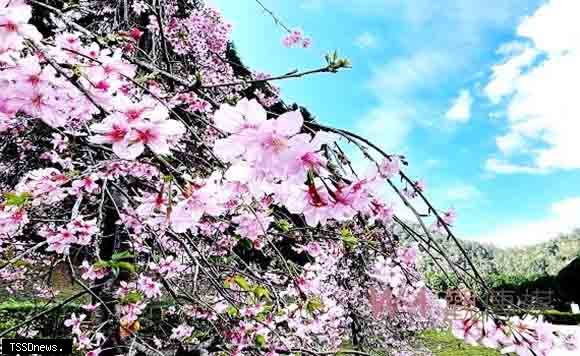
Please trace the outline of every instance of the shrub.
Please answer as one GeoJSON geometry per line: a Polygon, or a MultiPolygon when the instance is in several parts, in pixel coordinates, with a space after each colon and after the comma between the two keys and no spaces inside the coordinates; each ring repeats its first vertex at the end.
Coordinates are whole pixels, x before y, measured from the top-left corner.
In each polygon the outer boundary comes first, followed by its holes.
{"type": "Polygon", "coordinates": [[[554,324],[569,325],[580,325],[580,314],[574,314],[570,312],[563,312],[555,310],[547,310],[542,312],[545,320],[549,322],[554,324]]]}

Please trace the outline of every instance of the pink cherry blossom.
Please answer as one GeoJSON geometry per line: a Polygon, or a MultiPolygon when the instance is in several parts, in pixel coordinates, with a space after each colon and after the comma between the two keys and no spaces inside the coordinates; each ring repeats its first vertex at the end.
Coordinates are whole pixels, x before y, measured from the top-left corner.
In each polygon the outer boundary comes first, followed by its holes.
{"type": "Polygon", "coordinates": [[[286,168],[286,173],[291,179],[301,183],[305,180],[308,170],[322,176],[326,176],[326,170],[327,162],[320,152],[322,145],[326,145],[334,143],[337,138],[334,134],[330,134],[325,132],[319,132],[312,139],[310,135],[304,134],[300,134],[291,138],[289,142],[289,149],[282,158],[283,164],[286,168]]]}
{"type": "Polygon", "coordinates": [[[63,136],[57,133],[53,133],[52,135],[53,139],[51,142],[53,146],[53,147],[56,151],[61,152],[65,151],[67,149],[69,140],[66,136],[63,136]]]}
{"type": "Polygon", "coordinates": [[[323,252],[323,250],[320,244],[315,242],[311,242],[305,245],[298,245],[298,248],[296,248],[296,251],[300,252],[304,252],[308,253],[311,257],[316,257],[320,256],[323,252]]]}
{"type": "Polygon", "coordinates": [[[100,267],[95,267],[94,265],[90,265],[88,261],[84,260],[81,265],[81,269],[83,272],[81,276],[82,279],[87,280],[94,281],[98,279],[100,279],[106,276],[108,272],[106,268],[100,267]]]}
{"type": "Polygon", "coordinates": [[[54,88],[46,85],[38,85],[31,90],[25,87],[17,87],[14,96],[10,97],[10,102],[14,105],[19,108],[19,110],[30,116],[41,120],[51,127],[63,127],[68,123],[67,118],[59,109],[59,104],[56,98],[56,93],[54,88]]]}
{"type": "Polygon", "coordinates": [[[381,163],[379,167],[379,172],[383,178],[390,179],[394,177],[395,175],[399,173],[400,169],[400,163],[398,158],[393,156],[389,157],[391,158],[385,158],[381,163]]]}
{"type": "Polygon", "coordinates": [[[100,123],[91,125],[91,130],[98,134],[98,135],[90,137],[91,142],[98,144],[113,144],[113,150],[120,158],[131,159],[138,156],[141,153],[134,149],[132,151],[128,149],[128,140],[129,126],[128,121],[118,116],[111,115],[100,123]]]}
{"type": "Polygon", "coordinates": [[[300,29],[294,29],[287,35],[283,38],[282,43],[285,47],[290,48],[299,46],[303,48],[308,48],[311,46],[312,42],[311,38],[305,37],[300,29]]]}
{"type": "Polygon", "coordinates": [[[177,327],[172,329],[172,333],[170,337],[172,339],[182,340],[190,336],[191,336],[192,332],[193,332],[193,328],[185,324],[181,324],[177,327]]]}
{"type": "Polygon", "coordinates": [[[184,271],[187,267],[176,260],[174,256],[170,256],[163,258],[161,258],[158,264],[152,263],[150,265],[150,269],[158,272],[164,276],[165,278],[170,279],[176,277],[180,273],[184,271]]]}
{"type": "Polygon", "coordinates": [[[93,174],[85,176],[81,179],[72,182],[72,186],[74,194],[79,194],[84,191],[89,194],[98,193],[100,186],[95,182],[99,179],[97,175],[93,174]]]}
{"type": "MultiPolygon", "coordinates": [[[[308,349],[315,353],[336,353],[358,325],[363,340],[373,340],[373,347],[395,354],[410,343],[408,335],[440,326],[445,305],[427,288],[418,269],[419,246],[393,241],[401,221],[394,218],[396,205],[382,199],[384,188],[392,184],[413,199],[425,190],[424,182],[405,178],[398,155],[384,159],[365,174],[355,171],[337,139],[343,136],[374,158],[370,143],[347,131],[325,127],[303,117],[304,109],[288,108],[271,76],[233,66],[230,34],[232,28],[217,10],[197,0],[192,8],[169,0],[150,7],[145,1],[134,1],[120,11],[110,2],[85,1],[60,13],[35,9],[34,23],[43,25],[44,40],[30,20],[34,4],[21,0],[0,0],[0,139],[3,153],[0,157],[0,261],[9,261],[18,255],[18,262],[0,267],[0,280],[9,293],[31,292],[34,297],[53,300],[61,291],[37,280],[38,271],[53,271],[59,262],[70,263],[100,302],[81,306],[88,313],[97,312],[104,302],[110,310],[109,322],[86,321],[86,314],[69,316],[64,325],[73,331],[75,351],[94,356],[132,343],[133,335],[124,340],[103,336],[125,334],[119,325],[150,335],[152,324],[143,321],[145,310],[160,299],[179,298],[165,310],[164,327],[172,331],[138,341],[143,346],[162,350],[213,340],[219,350],[236,356],[255,352],[273,355],[308,349]],[[192,325],[209,328],[199,341],[192,325]],[[368,302],[358,299],[370,291],[368,302]],[[402,180],[384,181],[400,174],[402,180]]],[[[520,353],[546,356],[556,342],[552,326],[527,318],[503,320],[486,319],[474,312],[452,327],[455,335],[468,342],[520,353]]],[[[287,47],[308,48],[313,42],[299,30],[293,30],[282,40],[287,47]]],[[[447,227],[453,224],[455,211],[448,211],[434,226],[447,227]]]]}
{"type": "Polygon", "coordinates": [[[391,261],[385,260],[382,256],[378,256],[380,257],[375,261],[370,273],[369,271],[369,276],[384,284],[388,285],[393,288],[399,287],[405,279],[402,269],[391,261]]]}
{"type": "Polygon", "coordinates": [[[149,277],[141,275],[138,280],[137,285],[140,291],[144,293],[148,298],[157,298],[161,296],[161,292],[160,285],[158,282],[153,281],[153,279],[149,277]]]}
{"type": "Polygon", "coordinates": [[[0,52],[3,52],[9,49],[20,49],[25,38],[37,42],[41,40],[42,36],[34,25],[27,24],[31,17],[31,7],[27,5],[22,0],[10,1],[5,0],[0,3],[0,52]]]}
{"type": "Polygon", "coordinates": [[[266,235],[269,226],[274,219],[261,212],[251,213],[253,212],[248,212],[232,218],[232,222],[238,225],[236,231],[241,237],[249,239],[253,243],[255,248],[261,248],[262,244],[260,237],[266,235]]]}
{"type": "Polygon", "coordinates": [[[464,320],[452,320],[452,332],[455,337],[465,340],[467,343],[475,345],[483,336],[483,324],[476,318],[472,318],[467,316],[464,320]]]}
{"type": "Polygon", "coordinates": [[[95,349],[94,349],[86,353],[85,356],[99,356],[101,352],[101,349],[99,348],[95,349]]]}
{"type": "Polygon", "coordinates": [[[77,335],[81,333],[80,329],[81,325],[81,324],[86,317],[86,315],[85,314],[81,314],[77,317],[76,313],[72,313],[69,319],[68,319],[64,321],[64,326],[72,328],[72,332],[77,335]]]}
{"type": "Polygon", "coordinates": [[[576,333],[566,334],[564,337],[563,342],[564,346],[567,350],[572,351],[578,350],[580,343],[577,331],[576,333]]]}
{"type": "Polygon", "coordinates": [[[131,149],[141,153],[146,145],[148,147],[156,154],[167,155],[171,154],[169,143],[169,141],[182,135],[185,133],[185,128],[180,122],[173,120],[160,120],[162,121],[148,122],[141,122],[136,124],[133,130],[131,130],[128,143],[129,146],[135,146],[131,149]]]}
{"type": "Polygon", "coordinates": [[[102,303],[97,303],[95,304],[90,304],[82,305],[82,308],[86,311],[90,313],[94,312],[100,305],[102,303]]]}

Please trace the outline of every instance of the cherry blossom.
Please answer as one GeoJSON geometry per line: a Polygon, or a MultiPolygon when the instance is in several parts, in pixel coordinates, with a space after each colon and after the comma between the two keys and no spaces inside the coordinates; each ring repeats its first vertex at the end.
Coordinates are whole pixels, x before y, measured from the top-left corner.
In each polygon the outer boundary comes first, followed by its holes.
{"type": "Polygon", "coordinates": [[[36,28],[28,23],[32,15],[30,6],[25,5],[25,1],[21,0],[2,0],[0,3],[0,53],[4,52],[8,50],[21,49],[24,38],[39,42],[43,37],[36,28]]]}
{"type": "MultiPolygon", "coordinates": [[[[0,170],[0,261],[10,262],[0,269],[0,279],[11,294],[29,288],[37,298],[53,299],[61,291],[38,281],[38,271],[52,271],[55,261],[69,263],[96,298],[81,307],[89,315],[72,313],[63,324],[74,332],[75,350],[91,356],[116,354],[137,341],[143,348],[174,349],[186,343],[203,344],[216,339],[220,351],[237,356],[251,352],[272,355],[297,350],[327,354],[336,353],[356,331],[361,340],[377,340],[382,350],[398,351],[413,332],[441,326],[443,303],[428,289],[417,269],[421,239],[416,245],[393,241],[401,221],[393,203],[383,199],[383,188],[395,183],[408,198],[424,199],[425,183],[404,178],[398,156],[388,155],[365,174],[357,175],[340,146],[342,137],[364,150],[371,146],[346,131],[328,128],[306,115],[305,110],[282,102],[280,89],[270,83],[271,76],[244,69],[231,58],[231,28],[217,9],[195,2],[167,1],[151,7],[144,1],[132,1],[120,11],[107,3],[88,1],[70,8],[63,14],[44,7],[39,19],[31,19],[32,7],[40,5],[19,0],[0,0],[0,170]],[[155,338],[142,337],[157,325],[145,322],[149,309],[175,297],[174,304],[164,310],[168,334],[156,333],[155,338]],[[368,290],[377,292],[367,304],[368,290]]],[[[530,350],[544,355],[555,343],[552,327],[530,319],[512,319],[499,324],[473,315],[453,325],[454,334],[470,342],[524,354],[530,350]],[[510,331],[529,338],[512,338],[510,331]]],[[[312,41],[296,29],[282,40],[287,47],[309,47],[312,41]]],[[[452,226],[456,212],[448,211],[435,221],[435,226],[452,226]]],[[[337,70],[333,54],[321,72],[337,70]]]]}
{"type": "Polygon", "coordinates": [[[93,281],[105,277],[108,272],[106,268],[100,266],[90,265],[88,261],[84,260],[81,265],[81,268],[83,271],[81,278],[93,281]]]}
{"type": "Polygon", "coordinates": [[[143,292],[147,297],[148,298],[157,298],[161,296],[161,293],[160,284],[154,281],[153,280],[152,278],[145,276],[141,275],[137,283],[139,290],[143,292]]]}
{"type": "Polygon", "coordinates": [[[152,270],[157,271],[165,277],[165,278],[170,279],[176,277],[187,268],[187,267],[176,260],[174,256],[169,256],[161,259],[158,263],[150,263],[149,268],[152,270]]]}
{"type": "Polygon", "coordinates": [[[392,157],[388,158],[385,158],[381,163],[379,167],[379,171],[382,177],[389,179],[393,178],[395,175],[399,173],[400,169],[400,163],[398,158],[396,157],[392,157]]]}
{"type": "Polygon", "coordinates": [[[85,314],[81,314],[77,317],[78,316],[74,313],[70,314],[70,318],[64,321],[64,326],[72,328],[72,332],[77,335],[81,333],[81,332],[80,328],[81,324],[86,317],[86,315],[85,314]]]}
{"type": "Polygon", "coordinates": [[[285,47],[290,48],[299,46],[303,48],[309,48],[312,44],[312,40],[308,37],[304,37],[302,30],[298,29],[294,29],[287,35],[283,38],[282,42],[285,47]]]}
{"type": "Polygon", "coordinates": [[[89,194],[98,193],[99,191],[99,185],[95,182],[100,178],[94,174],[90,174],[78,180],[72,182],[73,194],[79,194],[84,191],[89,194]]]}
{"type": "Polygon", "coordinates": [[[171,339],[175,339],[182,340],[187,337],[191,336],[192,332],[193,332],[193,328],[187,325],[183,324],[182,324],[177,327],[172,329],[171,339]]]}
{"type": "Polygon", "coordinates": [[[95,303],[97,304],[90,304],[82,305],[82,308],[86,311],[90,313],[95,311],[100,305],[100,303],[95,303]]]}

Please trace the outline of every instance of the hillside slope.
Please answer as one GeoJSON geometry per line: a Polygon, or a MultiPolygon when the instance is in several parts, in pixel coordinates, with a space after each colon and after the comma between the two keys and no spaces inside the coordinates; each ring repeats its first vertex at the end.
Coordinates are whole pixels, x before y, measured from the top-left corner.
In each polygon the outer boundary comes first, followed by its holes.
{"type": "MultiPolygon", "coordinates": [[[[569,234],[562,235],[543,243],[531,246],[505,249],[496,247],[490,244],[484,244],[472,241],[462,241],[462,245],[478,269],[488,280],[491,286],[509,283],[518,284],[523,281],[535,279],[544,276],[554,276],[576,257],[580,256],[580,228],[569,234]]],[[[421,264],[421,269],[425,273],[430,284],[437,289],[444,289],[448,286],[444,277],[432,259],[425,257],[421,264]]],[[[454,243],[446,241],[444,237],[438,237],[439,243],[449,254],[452,260],[466,267],[469,265],[454,243]]]]}

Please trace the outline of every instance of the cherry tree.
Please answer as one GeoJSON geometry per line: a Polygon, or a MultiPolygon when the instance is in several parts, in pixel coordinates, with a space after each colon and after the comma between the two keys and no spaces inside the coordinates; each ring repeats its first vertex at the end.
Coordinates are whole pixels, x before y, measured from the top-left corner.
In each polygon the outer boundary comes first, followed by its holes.
{"type": "MultiPolygon", "coordinates": [[[[404,157],[388,154],[358,134],[320,124],[304,108],[284,103],[274,81],[339,72],[350,67],[350,61],[330,52],[321,68],[275,76],[249,70],[238,59],[228,38],[232,29],[217,10],[194,0],[161,0],[103,1],[0,0],[0,282],[11,293],[25,290],[47,301],[45,309],[0,332],[0,337],[33,335],[43,315],[84,300],[80,310],[68,314],[61,326],[73,335],[75,351],[89,355],[164,355],[186,352],[221,354],[304,354],[396,352],[401,355],[418,354],[411,341],[417,331],[444,326],[445,305],[425,284],[416,266],[421,252],[436,258],[467,286],[485,289],[485,282],[473,265],[463,268],[450,261],[432,233],[440,230],[461,246],[451,231],[455,211],[438,211],[426,197],[425,181],[409,178],[401,169],[408,164],[404,157]],[[77,292],[65,297],[48,282],[58,265],[70,272],[77,292]],[[384,199],[383,189],[391,189],[417,220],[414,224],[400,218],[392,202],[384,199]],[[350,144],[368,159],[368,171],[355,172],[343,147],[350,144]],[[146,324],[148,310],[163,304],[164,325],[146,324]]],[[[557,341],[550,325],[527,318],[504,320],[495,316],[491,307],[453,323],[453,333],[467,341],[526,355],[545,355],[557,341]]],[[[290,29],[264,7],[285,33],[280,44],[299,51],[313,43],[300,29],[290,29]]]]}

